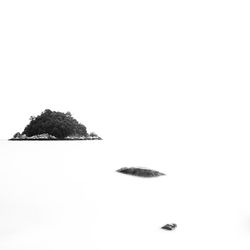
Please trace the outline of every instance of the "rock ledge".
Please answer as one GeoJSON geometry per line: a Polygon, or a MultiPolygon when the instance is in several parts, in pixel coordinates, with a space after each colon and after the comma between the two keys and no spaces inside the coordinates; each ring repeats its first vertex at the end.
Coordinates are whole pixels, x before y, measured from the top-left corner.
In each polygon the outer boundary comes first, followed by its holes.
{"type": "Polygon", "coordinates": [[[137,167],[133,167],[127,168],[129,167],[124,167],[118,170],[117,171],[117,172],[125,174],[127,174],[140,177],[156,177],[164,175],[166,175],[162,173],[154,170],[143,168],[137,167]]]}

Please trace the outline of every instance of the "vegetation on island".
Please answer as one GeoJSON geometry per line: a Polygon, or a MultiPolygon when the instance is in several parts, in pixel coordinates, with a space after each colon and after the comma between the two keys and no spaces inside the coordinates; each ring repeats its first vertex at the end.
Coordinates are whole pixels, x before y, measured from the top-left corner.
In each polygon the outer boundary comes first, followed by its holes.
{"type": "Polygon", "coordinates": [[[96,135],[98,134],[92,133],[88,134],[86,126],[80,123],[74,118],[72,116],[70,112],[65,113],[61,112],[52,111],[49,109],[47,109],[37,116],[30,116],[30,123],[27,125],[22,133],[16,133],[13,138],[14,139],[48,139],[53,140],[57,139],[61,140],[68,139],[102,139],[96,135]]]}
{"type": "Polygon", "coordinates": [[[131,167],[129,168],[126,167],[122,168],[118,170],[117,171],[117,172],[125,174],[134,175],[132,176],[147,177],[155,177],[159,176],[164,175],[164,174],[154,170],[142,168],[136,167],[131,167]]]}

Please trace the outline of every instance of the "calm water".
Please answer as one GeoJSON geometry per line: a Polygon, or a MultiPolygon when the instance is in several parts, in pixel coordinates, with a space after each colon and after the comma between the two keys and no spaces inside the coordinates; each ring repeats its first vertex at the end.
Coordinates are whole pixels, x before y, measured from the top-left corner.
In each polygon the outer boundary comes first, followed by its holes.
{"type": "Polygon", "coordinates": [[[247,170],[244,164],[239,164],[238,168],[234,168],[234,158],[223,158],[225,152],[218,156],[216,151],[202,153],[202,151],[191,154],[189,150],[184,151],[180,145],[178,151],[161,143],[151,145],[127,143],[114,144],[103,141],[47,142],[16,142],[0,141],[0,250],[14,249],[18,250],[37,249],[86,249],[90,250],[107,249],[131,250],[146,249],[221,249],[228,247],[236,249],[249,249],[250,243],[250,223],[249,184],[247,170]],[[120,174],[114,171],[125,166],[143,166],[164,172],[167,176],[151,179],[143,179],[120,174]],[[170,232],[161,230],[160,227],[168,223],[177,223],[177,230],[170,232]]]}

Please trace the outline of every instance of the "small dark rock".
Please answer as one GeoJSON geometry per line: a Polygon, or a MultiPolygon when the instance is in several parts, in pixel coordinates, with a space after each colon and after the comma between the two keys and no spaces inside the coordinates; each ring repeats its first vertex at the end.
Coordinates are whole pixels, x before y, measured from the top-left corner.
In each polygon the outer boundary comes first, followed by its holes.
{"type": "Polygon", "coordinates": [[[155,177],[159,176],[164,175],[164,174],[154,170],[142,168],[135,167],[131,167],[129,168],[125,167],[123,168],[122,168],[118,170],[117,171],[117,172],[125,174],[128,174],[141,177],[155,177]]]}
{"type": "Polygon", "coordinates": [[[162,229],[167,230],[174,230],[177,226],[177,225],[173,223],[174,224],[166,224],[166,225],[162,227],[162,229]]]}

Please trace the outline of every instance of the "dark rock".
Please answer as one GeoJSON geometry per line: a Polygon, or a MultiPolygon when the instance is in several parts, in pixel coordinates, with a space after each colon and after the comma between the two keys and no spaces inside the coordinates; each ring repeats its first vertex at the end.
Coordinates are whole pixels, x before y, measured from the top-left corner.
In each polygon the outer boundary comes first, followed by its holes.
{"type": "Polygon", "coordinates": [[[14,137],[12,138],[19,139],[21,136],[20,132],[18,132],[14,134],[16,135],[12,136],[14,137]]]}
{"type": "Polygon", "coordinates": [[[129,167],[131,168],[123,167],[125,168],[120,168],[122,169],[117,170],[117,172],[125,174],[128,174],[141,177],[155,177],[159,176],[164,175],[164,174],[154,170],[142,168],[136,167],[129,167]]]}
{"type": "Polygon", "coordinates": [[[175,229],[177,226],[177,225],[173,223],[174,224],[167,224],[161,228],[165,230],[170,230],[170,231],[175,229]]]}

